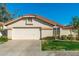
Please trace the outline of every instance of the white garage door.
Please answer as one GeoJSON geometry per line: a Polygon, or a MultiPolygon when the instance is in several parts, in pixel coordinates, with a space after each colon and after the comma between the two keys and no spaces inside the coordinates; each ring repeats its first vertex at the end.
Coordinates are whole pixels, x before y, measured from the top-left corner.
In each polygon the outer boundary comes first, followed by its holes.
{"type": "Polygon", "coordinates": [[[40,38],[40,29],[38,28],[14,28],[12,31],[12,39],[15,40],[28,40],[32,39],[35,40],[39,40],[40,38]]]}

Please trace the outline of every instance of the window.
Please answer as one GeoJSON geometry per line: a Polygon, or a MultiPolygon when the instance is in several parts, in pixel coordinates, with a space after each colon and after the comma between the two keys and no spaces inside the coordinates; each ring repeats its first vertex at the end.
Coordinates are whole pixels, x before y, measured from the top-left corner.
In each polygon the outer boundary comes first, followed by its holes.
{"type": "Polygon", "coordinates": [[[56,28],[53,28],[53,30],[56,30],[56,28]]]}
{"type": "Polygon", "coordinates": [[[53,28],[53,35],[56,36],[60,36],[60,28],[53,28]]]}
{"type": "Polygon", "coordinates": [[[27,18],[26,20],[26,24],[32,24],[32,18],[27,18]]]}

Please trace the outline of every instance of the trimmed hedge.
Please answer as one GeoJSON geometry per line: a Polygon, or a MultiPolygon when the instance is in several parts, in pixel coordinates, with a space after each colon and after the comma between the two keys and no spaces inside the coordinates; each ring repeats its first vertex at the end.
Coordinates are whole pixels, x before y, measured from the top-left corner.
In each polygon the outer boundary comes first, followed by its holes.
{"type": "Polygon", "coordinates": [[[65,35],[63,35],[60,37],[55,36],[57,37],[53,36],[51,36],[42,38],[42,40],[56,40],[54,39],[63,40],[79,40],[79,37],[77,36],[75,37],[71,34],[67,35],[69,36],[65,35]]]}
{"type": "Polygon", "coordinates": [[[66,35],[62,35],[60,39],[63,40],[67,40],[67,36],[66,35]]]}
{"type": "Polygon", "coordinates": [[[74,40],[74,38],[72,34],[69,34],[67,38],[69,39],[67,40],[74,40]]]}
{"type": "Polygon", "coordinates": [[[76,36],[76,40],[79,40],[79,38],[77,34],[76,36]]]}
{"type": "Polygon", "coordinates": [[[55,40],[55,37],[45,37],[43,38],[41,39],[43,40],[55,40]]]}

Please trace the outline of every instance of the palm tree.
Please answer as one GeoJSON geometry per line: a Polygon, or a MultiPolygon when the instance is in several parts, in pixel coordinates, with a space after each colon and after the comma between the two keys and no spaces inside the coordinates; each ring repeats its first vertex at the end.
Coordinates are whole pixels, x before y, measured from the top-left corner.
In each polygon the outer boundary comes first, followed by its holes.
{"type": "Polygon", "coordinates": [[[79,17],[78,16],[74,16],[72,21],[72,25],[77,33],[78,33],[78,39],[79,37],[79,17]]]}

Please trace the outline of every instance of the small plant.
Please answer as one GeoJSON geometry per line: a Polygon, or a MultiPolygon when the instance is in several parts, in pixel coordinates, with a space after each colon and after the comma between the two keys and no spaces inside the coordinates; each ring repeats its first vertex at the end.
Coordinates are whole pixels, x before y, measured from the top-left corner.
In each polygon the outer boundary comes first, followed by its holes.
{"type": "Polygon", "coordinates": [[[0,42],[7,42],[8,40],[9,39],[5,36],[1,36],[0,38],[0,42]]]}
{"type": "Polygon", "coordinates": [[[66,35],[62,35],[61,38],[61,40],[67,40],[67,36],[66,35]]]}

